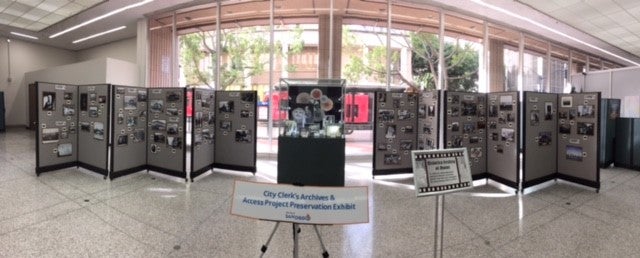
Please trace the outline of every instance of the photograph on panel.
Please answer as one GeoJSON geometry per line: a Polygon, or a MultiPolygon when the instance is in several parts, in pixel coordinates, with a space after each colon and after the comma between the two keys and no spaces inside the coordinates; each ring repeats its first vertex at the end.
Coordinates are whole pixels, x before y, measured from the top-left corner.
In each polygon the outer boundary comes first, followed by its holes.
{"type": "Polygon", "coordinates": [[[582,161],[583,157],[583,149],[581,146],[567,145],[566,148],[566,159],[571,160],[578,161],[582,161]]]}
{"type": "Polygon", "coordinates": [[[128,135],[119,135],[117,139],[117,145],[120,146],[128,145],[128,137],[129,139],[128,135]]]}
{"type": "Polygon", "coordinates": [[[180,101],[180,95],[181,95],[179,91],[168,91],[166,94],[166,101],[169,102],[175,102],[180,101]]]}
{"type": "Polygon", "coordinates": [[[90,106],[88,111],[89,117],[95,118],[99,116],[98,107],[96,106],[90,106]]]}
{"type": "Polygon", "coordinates": [[[59,141],[60,137],[60,132],[59,128],[46,128],[42,129],[42,143],[46,144],[49,143],[55,143],[59,141]]]}
{"type": "Polygon", "coordinates": [[[56,108],[56,93],[54,92],[43,92],[42,103],[42,110],[45,111],[54,111],[56,108]]]}
{"type": "Polygon", "coordinates": [[[71,143],[62,143],[64,144],[59,144],[57,147],[57,156],[60,157],[71,156],[73,153],[73,147],[71,143]]]}
{"type": "Polygon", "coordinates": [[[94,122],[93,127],[93,138],[99,140],[104,140],[104,136],[105,132],[104,124],[101,122],[94,122]]]}
{"type": "Polygon", "coordinates": [[[551,145],[552,141],[552,132],[548,131],[543,131],[538,133],[537,141],[539,146],[547,146],[551,145]]]}
{"type": "Polygon", "coordinates": [[[595,129],[595,125],[594,123],[582,122],[578,122],[577,125],[577,134],[584,135],[593,136],[594,134],[595,129]]]}
{"type": "Polygon", "coordinates": [[[162,100],[151,100],[149,104],[149,106],[151,110],[151,112],[156,113],[160,113],[163,111],[164,105],[164,101],[162,100]]]}
{"type": "Polygon", "coordinates": [[[235,133],[235,140],[236,142],[247,143],[251,143],[252,141],[251,131],[249,130],[236,130],[235,133]]]}
{"type": "Polygon", "coordinates": [[[552,120],[553,118],[553,103],[551,102],[545,102],[545,109],[544,119],[547,120],[552,120]]]}
{"type": "Polygon", "coordinates": [[[510,95],[501,95],[499,99],[499,107],[500,111],[512,111],[513,109],[513,97],[510,95]]]}
{"type": "Polygon", "coordinates": [[[88,109],[88,95],[86,93],[82,93],[81,95],[80,93],[80,110],[83,111],[87,111],[88,109]]]}
{"type": "Polygon", "coordinates": [[[577,117],[592,118],[595,116],[594,107],[593,105],[578,105],[577,116],[577,117]]]}
{"type": "Polygon", "coordinates": [[[146,131],[143,129],[136,129],[133,134],[133,142],[136,143],[144,141],[146,136],[146,131]]]}
{"type": "Polygon", "coordinates": [[[400,155],[396,154],[385,154],[384,157],[383,161],[384,165],[396,165],[400,164],[401,159],[400,155]]]}
{"type": "Polygon", "coordinates": [[[504,141],[510,142],[514,142],[515,138],[515,130],[511,128],[502,128],[501,131],[501,140],[504,141]]]}
{"type": "Polygon", "coordinates": [[[147,100],[147,91],[145,90],[138,90],[137,93],[137,101],[140,102],[146,102],[147,100]]]}
{"type": "Polygon", "coordinates": [[[155,119],[151,121],[151,129],[153,130],[162,131],[166,130],[166,126],[167,124],[166,120],[161,120],[155,119]]]}
{"type": "Polygon", "coordinates": [[[560,124],[559,129],[559,133],[562,134],[571,134],[571,125],[569,124],[560,124]]]}

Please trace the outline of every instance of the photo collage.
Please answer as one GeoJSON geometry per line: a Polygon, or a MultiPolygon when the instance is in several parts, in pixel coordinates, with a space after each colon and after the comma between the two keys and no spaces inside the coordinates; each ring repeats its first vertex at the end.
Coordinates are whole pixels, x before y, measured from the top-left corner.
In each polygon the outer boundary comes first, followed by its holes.
{"type": "MultiPolygon", "coordinates": [[[[220,132],[216,133],[218,137],[233,137],[233,141],[236,143],[255,143],[255,133],[252,129],[255,123],[256,93],[253,91],[239,92],[241,91],[234,91],[232,92],[218,93],[221,94],[216,103],[218,120],[217,129],[220,132]]],[[[213,114],[207,113],[207,117],[202,119],[215,124],[213,114]]]]}
{"type": "MultiPolygon", "coordinates": [[[[517,119],[518,111],[518,102],[517,95],[509,93],[505,93],[503,94],[490,94],[488,102],[488,111],[487,120],[488,124],[487,135],[489,141],[488,150],[501,155],[508,151],[510,153],[517,153],[517,133],[518,123],[517,119]]],[[[529,115],[533,118],[528,121],[529,123],[539,125],[541,113],[537,112],[534,112],[529,115]]]]}
{"type": "Polygon", "coordinates": [[[41,146],[48,156],[59,158],[68,157],[74,155],[76,143],[77,126],[76,121],[77,111],[76,113],[77,97],[76,86],[64,85],[43,84],[38,87],[44,87],[40,99],[41,103],[39,112],[40,120],[40,128],[39,137],[41,146]]]}
{"type": "Polygon", "coordinates": [[[439,136],[437,132],[439,111],[439,91],[424,91],[419,98],[417,117],[418,119],[418,135],[417,150],[423,150],[438,149],[438,140],[439,136]]]}
{"type": "Polygon", "coordinates": [[[107,144],[105,138],[106,136],[107,118],[109,106],[107,94],[108,94],[108,85],[102,85],[100,86],[80,86],[79,90],[80,100],[80,111],[78,120],[80,131],[80,137],[87,137],[88,134],[95,141],[102,142],[103,146],[107,144]]]}
{"type": "MultiPolygon", "coordinates": [[[[566,148],[559,148],[559,157],[564,157],[564,159],[577,162],[581,162],[590,155],[588,150],[591,145],[597,141],[597,124],[599,117],[597,113],[598,109],[598,101],[597,94],[585,94],[567,94],[559,96],[560,106],[558,109],[558,135],[560,144],[566,148]]],[[[595,150],[592,150],[591,155],[596,155],[595,150]]]]}
{"type": "Polygon", "coordinates": [[[471,169],[473,174],[483,173],[486,172],[486,133],[487,128],[486,107],[486,95],[477,93],[457,92],[447,91],[445,94],[444,100],[445,104],[445,148],[459,148],[466,147],[468,150],[471,169]]]}
{"type": "MultiPolygon", "coordinates": [[[[416,118],[424,115],[425,121],[428,116],[428,108],[426,106],[421,112],[418,107],[419,95],[396,92],[376,92],[375,104],[376,110],[376,117],[374,146],[375,150],[374,155],[374,176],[377,170],[411,168],[410,151],[419,148],[416,144],[418,132],[415,127],[417,126],[416,118]]],[[[428,103],[433,103],[431,98],[428,103]]]]}
{"type": "Polygon", "coordinates": [[[200,90],[193,90],[193,145],[197,151],[203,144],[208,145],[213,145],[214,141],[215,123],[215,110],[214,106],[215,98],[214,91],[200,90]]]}
{"type": "MultiPolygon", "coordinates": [[[[149,149],[152,154],[169,153],[170,155],[182,153],[181,151],[184,147],[184,121],[185,117],[184,104],[184,90],[173,88],[167,88],[165,89],[149,89],[147,101],[147,95],[144,96],[145,102],[149,102],[149,110],[147,115],[149,120],[147,124],[149,137],[149,149]]],[[[128,105],[133,105],[125,101],[125,110],[128,105]]],[[[135,100],[140,103],[138,96],[137,94],[135,100]]],[[[129,124],[129,117],[125,123],[129,124]]],[[[135,99],[131,95],[130,100],[135,99]]]]}
{"type": "Polygon", "coordinates": [[[548,148],[553,145],[555,145],[554,140],[554,135],[551,129],[555,127],[556,119],[555,120],[556,110],[555,101],[549,100],[548,95],[534,95],[537,93],[526,94],[529,92],[525,92],[525,100],[527,104],[525,112],[529,116],[524,118],[529,120],[525,122],[529,132],[527,135],[532,136],[537,146],[548,148]]]}
{"type": "Polygon", "coordinates": [[[114,120],[114,145],[118,148],[124,148],[133,144],[146,144],[147,107],[148,98],[147,95],[148,94],[147,89],[141,88],[131,87],[115,86],[114,103],[115,116],[114,120]]]}

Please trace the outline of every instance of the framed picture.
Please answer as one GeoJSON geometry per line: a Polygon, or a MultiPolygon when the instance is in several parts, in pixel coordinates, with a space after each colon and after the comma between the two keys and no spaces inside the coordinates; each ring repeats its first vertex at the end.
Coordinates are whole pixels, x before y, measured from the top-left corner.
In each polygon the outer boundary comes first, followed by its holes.
{"type": "Polygon", "coordinates": [[[133,110],[137,109],[137,97],[135,96],[124,96],[124,109],[127,110],[133,110]]]}
{"type": "Polygon", "coordinates": [[[565,96],[561,97],[561,107],[570,107],[574,106],[572,104],[573,97],[571,96],[565,96]]]}
{"type": "Polygon", "coordinates": [[[160,143],[165,143],[166,141],[166,136],[162,133],[154,133],[153,136],[153,142],[160,143]]]}
{"type": "Polygon", "coordinates": [[[510,142],[514,142],[515,140],[515,130],[510,128],[502,128],[501,131],[501,140],[503,141],[510,142]]]}
{"type": "Polygon", "coordinates": [[[163,111],[164,105],[164,101],[162,100],[151,100],[149,104],[149,105],[151,112],[157,113],[161,113],[163,111]]]}
{"type": "Polygon", "coordinates": [[[583,149],[581,146],[567,145],[566,148],[566,159],[571,160],[578,161],[582,161],[583,157],[583,149]]]}
{"type": "Polygon", "coordinates": [[[501,95],[499,99],[499,107],[500,111],[512,111],[513,109],[513,97],[510,95],[501,95]]]}
{"type": "Polygon", "coordinates": [[[145,90],[138,90],[137,95],[137,101],[140,102],[146,102],[147,100],[147,91],[145,90]]]}
{"type": "Polygon", "coordinates": [[[539,110],[531,110],[530,115],[530,125],[533,126],[538,126],[540,122],[539,114],[539,110]]]}
{"type": "Polygon", "coordinates": [[[218,109],[220,113],[233,113],[234,111],[234,101],[219,101],[218,105],[218,109]]]}
{"type": "Polygon", "coordinates": [[[168,123],[166,128],[168,136],[169,135],[177,135],[179,130],[179,127],[177,123],[168,123]]]}
{"type": "Polygon", "coordinates": [[[545,102],[544,115],[544,120],[552,120],[553,118],[553,103],[551,102],[545,102]]]}
{"type": "Polygon", "coordinates": [[[42,129],[42,143],[44,144],[51,143],[55,143],[59,141],[60,137],[60,132],[59,128],[46,128],[42,129]]]}
{"type": "Polygon", "coordinates": [[[383,161],[384,165],[396,165],[400,164],[401,158],[398,154],[385,154],[384,157],[383,161]]]}
{"type": "Polygon", "coordinates": [[[580,135],[584,135],[593,136],[594,134],[595,129],[595,125],[594,123],[582,122],[578,122],[577,125],[576,133],[580,135]]]}
{"type": "Polygon", "coordinates": [[[76,114],[75,111],[75,106],[73,105],[63,105],[63,115],[66,116],[74,116],[76,114]]]}
{"type": "Polygon", "coordinates": [[[251,135],[251,131],[249,130],[236,130],[235,133],[235,141],[238,142],[244,143],[248,143],[252,142],[251,135]]]}
{"type": "Polygon", "coordinates": [[[93,127],[93,138],[99,140],[104,140],[104,132],[105,134],[104,128],[104,124],[101,122],[94,122],[93,127]]]}
{"type": "Polygon", "coordinates": [[[128,145],[128,137],[129,139],[128,135],[119,135],[117,139],[117,145],[119,146],[128,145]]]}
{"type": "Polygon", "coordinates": [[[181,149],[182,147],[182,139],[183,138],[179,137],[168,136],[167,139],[167,145],[172,148],[175,149],[181,149]]]}
{"type": "Polygon", "coordinates": [[[166,130],[167,126],[167,124],[166,120],[159,120],[155,119],[151,121],[151,129],[154,130],[162,131],[166,130]]]}
{"type": "Polygon", "coordinates": [[[59,144],[57,147],[57,156],[60,157],[71,156],[73,152],[73,147],[71,143],[62,143],[64,144],[59,144]]]}
{"type": "Polygon", "coordinates": [[[43,92],[42,103],[42,110],[45,111],[54,111],[56,108],[56,93],[54,92],[43,92]]]}
{"type": "Polygon", "coordinates": [[[176,91],[168,91],[166,94],[166,101],[169,102],[175,102],[180,101],[180,92],[176,91]]]}
{"type": "Polygon", "coordinates": [[[541,132],[539,132],[538,135],[537,141],[539,146],[547,146],[551,145],[552,141],[551,131],[543,131],[541,132]]]}
{"type": "Polygon", "coordinates": [[[88,95],[86,93],[82,93],[81,95],[80,93],[80,107],[81,111],[87,111],[88,107],[88,95]]]}

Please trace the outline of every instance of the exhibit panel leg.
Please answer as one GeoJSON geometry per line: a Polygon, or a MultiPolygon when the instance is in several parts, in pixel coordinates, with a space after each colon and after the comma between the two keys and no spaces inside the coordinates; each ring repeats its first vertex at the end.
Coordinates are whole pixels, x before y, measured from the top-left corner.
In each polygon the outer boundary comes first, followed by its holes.
{"type": "Polygon", "coordinates": [[[78,86],[78,90],[80,105],[78,121],[79,132],[78,133],[78,160],[79,166],[101,174],[107,177],[109,170],[109,145],[111,133],[109,119],[111,110],[110,85],[105,84],[101,85],[88,85],[78,86]]]}
{"type": "Polygon", "coordinates": [[[214,104],[217,111],[215,114],[216,127],[214,151],[214,167],[256,173],[257,131],[257,91],[216,91],[214,104]]]}
{"type": "Polygon", "coordinates": [[[186,129],[187,92],[185,88],[150,88],[148,91],[148,132],[154,139],[148,143],[147,152],[147,164],[149,169],[154,171],[173,176],[187,179],[186,166],[186,129]]]}
{"type": "MultiPolygon", "coordinates": [[[[157,140],[155,135],[147,135],[148,109],[148,92],[146,88],[114,85],[110,94],[112,101],[111,122],[113,130],[111,142],[112,142],[111,168],[110,177],[112,179],[147,169],[147,142],[157,140]]],[[[166,138],[162,138],[162,143],[166,143],[166,138]]]]}
{"type": "Polygon", "coordinates": [[[600,126],[599,116],[600,110],[600,92],[595,93],[585,93],[563,94],[559,96],[558,121],[558,177],[565,180],[599,189],[600,187],[600,180],[599,155],[598,150],[600,146],[600,136],[599,138],[600,126]]]}
{"type": "Polygon", "coordinates": [[[486,113],[486,94],[480,93],[445,91],[444,104],[445,117],[444,122],[444,148],[467,148],[472,174],[474,180],[485,178],[489,175],[487,174],[486,143],[486,128],[487,124],[486,113]]]}
{"type": "Polygon", "coordinates": [[[215,91],[202,89],[193,89],[192,109],[193,111],[191,137],[191,158],[190,177],[192,181],[199,176],[213,168],[214,160],[214,135],[216,123],[215,120],[215,91]]]}
{"type": "Polygon", "coordinates": [[[520,106],[519,101],[519,92],[499,92],[488,94],[488,104],[487,119],[488,123],[487,136],[487,169],[489,178],[513,188],[519,189],[519,167],[520,163],[519,152],[520,125],[519,110],[520,106]]]}
{"type": "Polygon", "coordinates": [[[523,128],[522,132],[523,136],[523,169],[522,189],[542,183],[556,178],[557,166],[557,114],[557,94],[550,93],[524,92],[523,115],[523,128]]]}
{"type": "Polygon", "coordinates": [[[375,96],[374,144],[373,161],[373,176],[380,175],[403,173],[412,173],[412,165],[410,157],[410,152],[417,148],[418,135],[417,133],[418,99],[418,95],[399,92],[394,92],[378,91],[375,96]]]}
{"type": "MultiPolygon", "coordinates": [[[[76,127],[78,119],[77,109],[78,101],[78,95],[77,86],[41,82],[37,82],[38,104],[38,124],[39,128],[36,129],[36,166],[35,171],[37,176],[41,173],[69,167],[73,167],[78,165],[78,140],[76,127]]],[[[97,133],[104,135],[104,127],[98,129],[97,133]]]]}

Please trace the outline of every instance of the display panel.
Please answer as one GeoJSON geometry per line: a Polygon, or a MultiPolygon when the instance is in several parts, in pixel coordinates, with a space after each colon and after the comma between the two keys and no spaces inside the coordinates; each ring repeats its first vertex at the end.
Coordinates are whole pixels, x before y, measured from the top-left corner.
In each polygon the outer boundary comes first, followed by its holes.
{"type": "Polygon", "coordinates": [[[466,148],[468,154],[471,173],[474,180],[487,177],[487,163],[486,130],[487,126],[486,109],[486,96],[484,93],[456,92],[446,91],[444,99],[445,107],[445,117],[444,122],[445,130],[444,139],[445,148],[466,148]]]}
{"type": "Polygon", "coordinates": [[[111,123],[113,128],[112,141],[113,145],[112,160],[111,159],[112,168],[110,178],[114,178],[142,170],[146,169],[147,159],[147,141],[152,140],[152,135],[147,135],[148,95],[147,88],[114,85],[110,94],[113,106],[111,123]]]}
{"type": "Polygon", "coordinates": [[[216,91],[214,107],[217,111],[215,113],[215,124],[216,130],[215,137],[214,166],[220,168],[254,172],[256,171],[256,154],[257,118],[256,114],[257,110],[257,91],[216,91]]]}
{"type": "MultiPolygon", "coordinates": [[[[147,162],[149,169],[170,175],[186,178],[186,98],[186,88],[149,88],[147,97],[149,106],[147,116],[147,131],[149,139],[147,146],[147,162]]],[[[133,105],[125,105],[124,110],[133,110],[133,105]]]]}
{"type": "MultiPolygon", "coordinates": [[[[38,104],[38,122],[39,126],[36,132],[36,174],[69,167],[77,166],[78,154],[78,138],[77,133],[78,109],[78,93],[77,86],[60,84],[37,82],[38,104]]],[[[104,136],[104,127],[101,128],[86,128],[95,132],[96,129],[98,134],[104,136]]]]}
{"type": "Polygon", "coordinates": [[[106,176],[108,173],[108,161],[110,126],[109,122],[111,101],[109,93],[110,89],[110,85],[88,85],[78,86],[79,101],[78,132],[78,159],[79,165],[90,170],[100,173],[106,176]]]}
{"type": "Polygon", "coordinates": [[[557,115],[558,99],[557,94],[532,92],[524,92],[523,119],[523,181],[522,186],[524,188],[539,184],[556,178],[557,144],[557,137],[558,119],[557,115]]]}
{"type": "Polygon", "coordinates": [[[418,126],[417,130],[418,134],[417,150],[425,150],[438,149],[439,143],[439,114],[440,104],[439,97],[440,91],[424,91],[419,98],[418,111],[417,110],[418,126]]]}
{"type": "MultiPolygon", "coordinates": [[[[214,161],[214,142],[216,121],[215,120],[215,91],[202,89],[192,89],[192,111],[193,109],[192,123],[191,156],[191,168],[190,176],[192,180],[196,177],[204,173],[213,167],[214,161]]],[[[240,116],[247,116],[251,113],[247,110],[242,110],[240,116]]]]}
{"type": "Polygon", "coordinates": [[[379,175],[399,173],[412,173],[411,151],[417,148],[418,137],[417,131],[418,95],[399,92],[378,91],[375,95],[374,145],[373,162],[373,175],[379,175]]]}
{"type": "Polygon", "coordinates": [[[489,93],[487,103],[487,169],[489,178],[514,188],[518,188],[519,176],[519,167],[518,142],[520,138],[519,125],[519,111],[520,105],[519,103],[518,92],[501,92],[497,93],[489,93]]]}
{"type": "Polygon", "coordinates": [[[574,93],[572,94],[563,94],[559,95],[558,121],[558,151],[557,155],[558,165],[558,177],[566,180],[596,188],[600,188],[599,167],[599,143],[600,123],[599,119],[600,109],[600,93],[574,93]]]}

